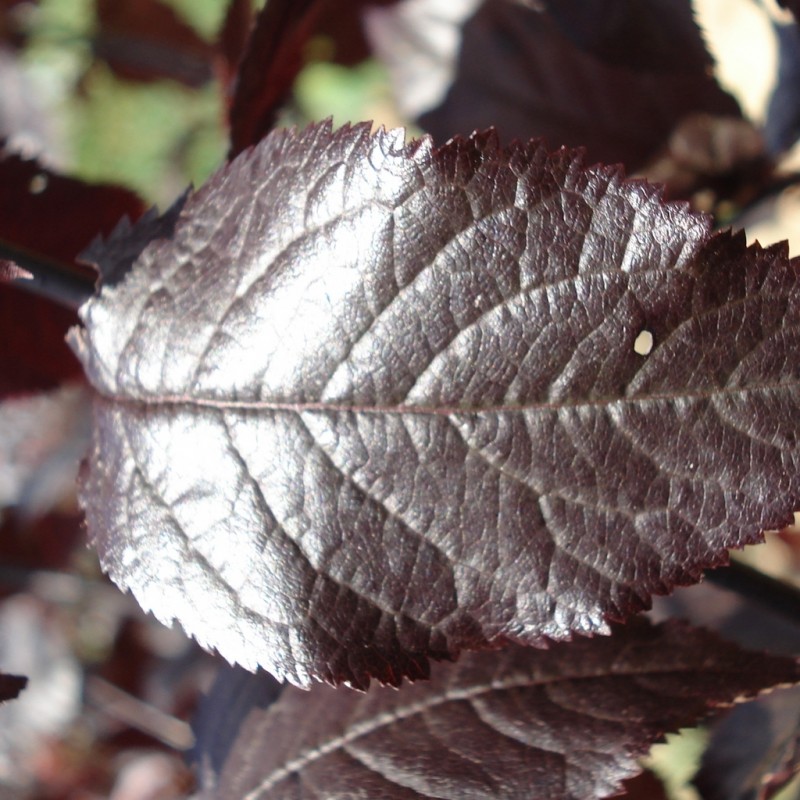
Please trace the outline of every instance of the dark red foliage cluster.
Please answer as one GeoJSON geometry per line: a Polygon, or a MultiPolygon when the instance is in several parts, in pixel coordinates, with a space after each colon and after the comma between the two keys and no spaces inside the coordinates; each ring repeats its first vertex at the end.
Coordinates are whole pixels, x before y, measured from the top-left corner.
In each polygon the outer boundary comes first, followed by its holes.
{"type": "MultiPolygon", "coordinates": [[[[734,606],[705,620],[739,641],[737,646],[685,621],[649,622],[640,611],[730,560],[728,553],[789,525],[800,504],[800,269],[785,245],[751,245],[698,210],[737,209],[790,183],[765,143],[791,139],[784,114],[756,126],[718,83],[689,1],[463,0],[271,0],[257,13],[249,0],[230,0],[217,40],[206,41],[163,0],[97,0],[91,51],[123,81],[179,81],[188,92],[215,80],[230,136],[228,161],[198,190],[189,189],[162,215],[124,187],[86,184],[6,147],[0,154],[0,668],[4,665],[3,612],[46,642],[27,679],[0,672],[0,698],[12,754],[27,730],[25,702],[50,685],[57,661],[85,690],[84,728],[68,705],[17,761],[28,798],[79,797],[83,787],[115,797],[180,797],[193,791],[174,750],[192,748],[196,789],[202,798],[590,798],[666,796],[664,787],[636,761],[667,733],[765,689],[800,682],[795,621],[778,628],[761,606],[720,593],[660,607],[663,614],[696,618],[725,600],[734,606]],[[315,40],[339,63],[351,65],[372,54],[386,63],[401,111],[433,136],[408,142],[401,131],[315,121],[300,131],[276,127],[315,40]],[[165,624],[176,620],[200,645],[227,658],[190,731],[186,722],[213,658],[141,617],[84,562],[83,526],[105,572],[165,624]],[[106,631],[101,655],[90,651],[81,633],[92,622],[106,631]],[[667,190],[625,177],[624,168],[664,179],[667,190]],[[80,515],[69,488],[78,460],[80,515]]],[[[776,694],[747,705],[716,726],[695,783],[704,798],[767,798],[791,781],[800,766],[800,706],[796,694],[776,694]]],[[[20,48],[25,40],[16,3],[0,4],[0,38],[20,48]]],[[[763,597],[779,591],[785,613],[797,596],[760,576],[763,597]]],[[[746,595],[747,572],[732,581],[746,595]]]]}

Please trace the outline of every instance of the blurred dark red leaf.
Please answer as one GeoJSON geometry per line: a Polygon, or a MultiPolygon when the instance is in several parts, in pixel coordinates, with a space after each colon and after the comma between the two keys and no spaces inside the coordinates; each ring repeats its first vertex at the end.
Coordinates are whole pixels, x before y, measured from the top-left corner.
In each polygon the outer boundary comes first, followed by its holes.
{"type": "Polygon", "coordinates": [[[638,776],[629,779],[623,782],[624,793],[616,796],[623,800],[669,800],[663,783],[654,773],[649,770],[643,770],[638,776]]]}
{"type": "Polygon", "coordinates": [[[362,8],[391,5],[398,0],[357,0],[344,4],[323,0],[270,0],[259,15],[245,55],[242,61],[230,114],[231,134],[231,158],[247,147],[256,144],[274,126],[278,112],[290,94],[294,81],[304,64],[303,53],[309,39],[317,33],[331,40],[333,61],[350,65],[358,62],[369,54],[361,20],[362,8]]]}
{"type": "Polygon", "coordinates": [[[238,68],[245,52],[254,21],[254,13],[252,0],[230,0],[226,15],[218,39],[217,47],[221,56],[222,80],[225,87],[230,86],[237,77],[238,68]]]}
{"type": "Polygon", "coordinates": [[[363,22],[363,9],[393,5],[399,0],[354,0],[344,9],[341,4],[328,5],[320,16],[319,33],[328,38],[332,45],[331,57],[334,62],[348,66],[354,65],[371,55],[371,49],[366,37],[363,22]]]}
{"type": "MultiPolygon", "coordinates": [[[[94,281],[96,274],[92,268],[76,263],[75,259],[98,233],[108,233],[124,215],[138,219],[144,208],[142,201],[132,192],[121,187],[106,185],[92,185],[56,173],[3,147],[0,151],[0,256],[4,245],[54,263],[66,274],[89,283],[94,281]]],[[[65,380],[82,376],[80,366],[63,340],[68,328],[78,321],[75,313],[43,298],[29,293],[18,285],[0,283],[0,398],[12,394],[53,388],[65,380]]]]}
{"type": "Polygon", "coordinates": [[[27,33],[26,13],[32,5],[38,4],[38,0],[0,0],[0,42],[13,47],[22,47],[27,40],[27,33]]]}
{"type": "Polygon", "coordinates": [[[270,0],[259,14],[239,70],[239,75],[230,113],[231,143],[229,157],[233,157],[246,148],[258,142],[274,125],[278,112],[288,96],[296,77],[303,65],[303,47],[315,30],[321,13],[329,0],[270,0]]]}
{"type": "MultiPolygon", "coordinates": [[[[12,245],[66,264],[74,264],[75,259],[97,234],[110,232],[122,216],[138,218],[144,210],[144,203],[134,192],[122,187],[105,184],[92,184],[56,173],[40,164],[37,160],[28,158],[0,146],[0,240],[12,245]]],[[[75,264],[78,273],[93,277],[93,270],[75,264]]]]}
{"type": "Polygon", "coordinates": [[[191,87],[200,87],[213,77],[216,49],[202,37],[169,6],[157,0],[96,0],[98,27],[93,43],[96,56],[105,61],[117,76],[129,80],[143,82],[171,79],[191,87]]]}
{"type": "Polygon", "coordinates": [[[15,699],[28,683],[27,678],[18,676],[8,675],[0,673],[0,703],[10,700],[15,699]]]}
{"type": "Polygon", "coordinates": [[[35,519],[21,519],[13,514],[7,514],[0,524],[0,562],[5,573],[0,581],[0,597],[30,588],[23,581],[31,570],[66,570],[77,547],[85,548],[85,538],[82,515],[77,512],[69,513],[54,512],[35,519]]]}
{"type": "Polygon", "coordinates": [[[631,170],[640,167],[663,146],[675,125],[688,114],[702,112],[725,116],[741,116],[737,103],[719,87],[711,74],[712,61],[706,52],[688,0],[649,2],[645,14],[633,0],[607,0],[601,3],[555,2],[548,0],[533,4],[503,0],[486,0],[471,18],[443,26],[441,34],[431,35],[427,29],[440,19],[448,0],[418,1],[412,10],[403,4],[371,14],[370,31],[374,46],[391,69],[399,100],[404,101],[406,113],[419,114],[424,92],[430,91],[430,62],[438,63],[441,71],[453,70],[451,41],[455,35],[461,44],[452,84],[443,100],[419,115],[420,124],[439,141],[494,125],[505,139],[543,136],[551,146],[569,145],[587,147],[589,161],[622,162],[631,170]]]}
{"type": "Polygon", "coordinates": [[[46,299],[0,283],[0,340],[4,343],[0,350],[0,398],[10,395],[54,388],[63,381],[81,377],[83,371],[64,341],[67,330],[78,321],[75,312],[65,309],[46,299]]]}

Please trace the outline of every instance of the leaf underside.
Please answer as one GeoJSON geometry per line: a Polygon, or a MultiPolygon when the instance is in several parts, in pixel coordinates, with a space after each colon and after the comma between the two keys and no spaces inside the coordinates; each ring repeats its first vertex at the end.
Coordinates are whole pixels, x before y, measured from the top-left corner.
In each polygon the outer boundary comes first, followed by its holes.
{"type": "MultiPolygon", "coordinates": [[[[621,781],[642,769],[635,760],[666,732],[697,721],[711,708],[778,683],[798,679],[800,671],[793,659],[747,653],[705,631],[674,623],[656,627],[637,619],[627,626],[616,628],[612,636],[555,646],[546,651],[511,646],[501,653],[466,654],[457,665],[434,667],[431,679],[397,691],[374,687],[364,694],[318,686],[306,693],[289,686],[275,703],[264,709],[253,703],[243,721],[231,727],[247,697],[240,687],[236,705],[218,708],[211,730],[198,735],[226,741],[231,729],[236,732],[218,772],[205,775],[203,799],[236,797],[251,800],[344,800],[378,798],[382,800],[536,798],[540,800],[590,800],[615,794],[621,781]]],[[[250,698],[260,700],[263,696],[264,675],[250,676],[250,698]]],[[[196,757],[208,766],[212,752],[207,741],[196,757]]]]}
{"type": "Polygon", "coordinates": [[[203,644],[252,669],[259,665],[302,686],[316,680],[366,686],[371,676],[392,684],[428,674],[428,658],[454,658],[460,651],[607,632],[607,620],[621,620],[649,604],[650,596],[699,579],[702,569],[727,562],[726,549],[761,540],[761,530],[784,525],[800,502],[800,453],[797,448],[799,275],[785,248],[745,248],[743,236],[710,233],[708,220],[607,168],[587,168],[575,152],[548,153],[539,142],[501,148],[491,131],[435,149],[427,139],[405,146],[400,133],[322,125],[277,132],[227,166],[185,202],[172,236],[151,242],[124,278],[85,305],[72,341],[96,390],[94,441],[81,493],[90,533],[111,576],[163,620],[176,619],[203,644]],[[652,349],[638,347],[644,332],[652,337],[652,349]]]}

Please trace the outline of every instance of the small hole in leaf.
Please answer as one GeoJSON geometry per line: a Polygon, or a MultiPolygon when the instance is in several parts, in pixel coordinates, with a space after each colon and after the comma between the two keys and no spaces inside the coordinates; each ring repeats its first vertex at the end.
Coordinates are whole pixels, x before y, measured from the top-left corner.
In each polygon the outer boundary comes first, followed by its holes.
{"type": "Polygon", "coordinates": [[[43,174],[36,174],[31,180],[29,184],[29,190],[31,194],[40,194],[47,188],[48,182],[47,176],[43,174]]]}
{"type": "Polygon", "coordinates": [[[634,351],[641,356],[646,356],[652,351],[654,341],[652,333],[648,330],[644,330],[639,333],[634,342],[634,351]]]}

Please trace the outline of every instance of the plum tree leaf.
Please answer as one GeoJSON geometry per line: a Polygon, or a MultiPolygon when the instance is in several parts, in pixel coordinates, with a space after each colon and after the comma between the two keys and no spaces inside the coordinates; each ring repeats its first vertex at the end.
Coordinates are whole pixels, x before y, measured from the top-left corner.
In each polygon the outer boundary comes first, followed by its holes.
{"type": "Polygon", "coordinates": [[[546,651],[512,646],[500,653],[468,654],[457,665],[436,665],[430,680],[397,691],[375,687],[365,694],[316,686],[308,693],[288,686],[276,702],[261,708],[271,686],[263,674],[237,680],[237,692],[213,692],[236,701],[214,706],[216,714],[203,716],[210,729],[198,731],[202,745],[195,758],[205,767],[203,798],[240,798],[244,800],[342,800],[357,797],[399,800],[426,798],[537,798],[541,800],[590,800],[615,794],[622,780],[641,770],[635,760],[665,733],[695,722],[714,707],[800,677],[800,669],[794,659],[746,652],[703,630],[676,623],[655,627],[641,619],[615,629],[612,636],[557,645],[546,651]],[[228,745],[223,762],[215,760],[224,744],[228,745]]]}
{"type": "Polygon", "coordinates": [[[698,581],[704,568],[727,562],[727,549],[762,540],[762,530],[782,527],[800,503],[800,453],[797,446],[800,274],[784,248],[745,247],[743,235],[711,234],[709,220],[680,204],[663,204],[656,189],[605,167],[586,167],[574,151],[549,152],[538,142],[501,147],[492,131],[435,148],[428,138],[406,145],[401,133],[325,125],[274,133],[229,164],[185,202],[171,235],[146,246],[127,274],[86,304],[72,342],[96,391],[93,442],[81,491],[91,537],[109,574],[163,620],[176,619],[203,644],[252,669],[259,666],[301,685],[316,680],[362,685],[426,676],[429,658],[455,657],[460,651],[601,633],[677,585],[698,581]]]}

